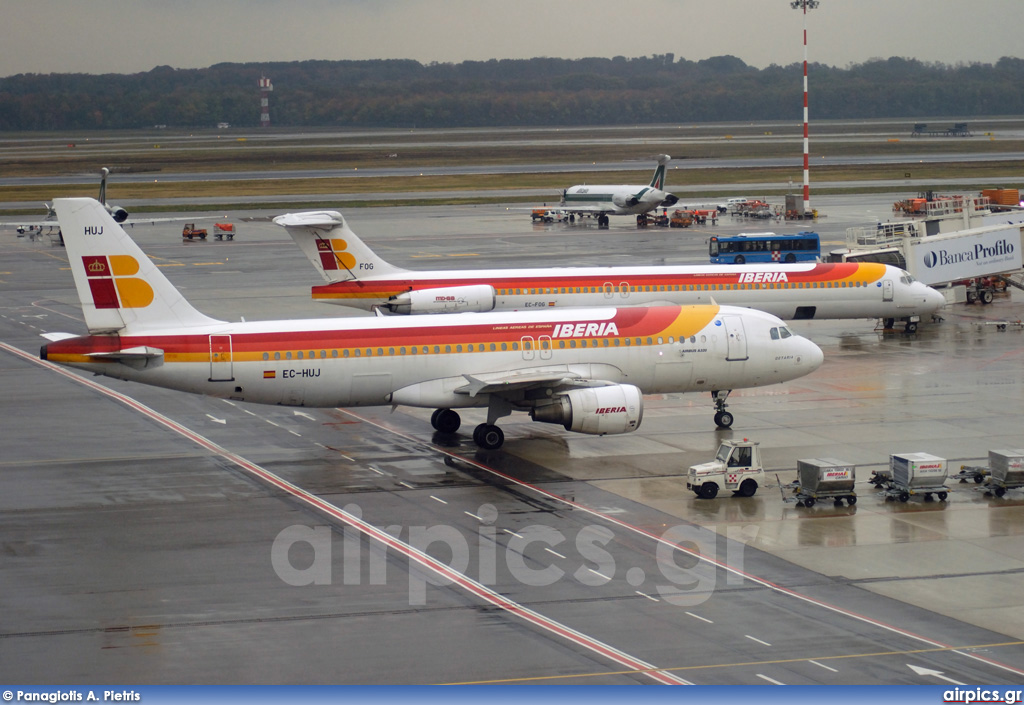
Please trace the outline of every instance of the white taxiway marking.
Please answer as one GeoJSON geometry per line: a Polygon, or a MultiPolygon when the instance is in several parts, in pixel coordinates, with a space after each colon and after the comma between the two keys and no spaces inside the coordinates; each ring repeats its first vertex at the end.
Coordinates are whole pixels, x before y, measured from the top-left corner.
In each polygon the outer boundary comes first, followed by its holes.
{"type": "Polygon", "coordinates": [[[404,481],[399,481],[399,483],[407,488],[412,489],[416,489],[412,485],[404,481]]]}
{"type": "Polygon", "coordinates": [[[927,676],[936,678],[958,686],[966,685],[966,683],[960,682],[946,676],[940,671],[917,666],[911,664],[907,664],[910,669],[920,676],[927,676]]]}
{"type": "Polygon", "coordinates": [[[550,548],[545,548],[546,551],[554,555],[559,558],[564,559],[567,557],[555,551],[550,548]]]}
{"type": "Polygon", "coordinates": [[[226,425],[226,420],[215,417],[214,416],[210,414],[206,414],[207,417],[214,422],[217,423],[221,424],[226,425]]]}
{"type": "Polygon", "coordinates": [[[769,643],[752,636],[748,635],[744,635],[745,637],[763,645],[771,647],[770,646],[772,645],[769,643]]]}
{"type": "Polygon", "coordinates": [[[711,624],[715,623],[713,621],[704,617],[700,616],[686,610],[685,614],[694,618],[705,622],[711,624]]]}
{"type": "Polygon", "coordinates": [[[814,660],[809,660],[808,662],[829,671],[833,672],[838,673],[838,670],[829,666],[825,665],[814,660]]]}
{"type": "Polygon", "coordinates": [[[655,602],[660,602],[660,600],[659,599],[647,594],[640,591],[635,591],[635,593],[655,602]]]}
{"type": "Polygon", "coordinates": [[[481,517],[468,511],[464,511],[465,514],[482,522],[483,520],[481,517]]]}
{"type": "Polygon", "coordinates": [[[756,674],[758,677],[775,685],[787,685],[779,681],[771,678],[762,674],[756,674]]]}
{"type": "Polygon", "coordinates": [[[435,496],[431,495],[430,498],[440,503],[447,505],[449,503],[444,500],[435,496]]]}
{"type": "Polygon", "coordinates": [[[503,529],[504,532],[513,536],[517,538],[522,539],[523,537],[519,534],[513,531],[507,529],[503,529]]]}

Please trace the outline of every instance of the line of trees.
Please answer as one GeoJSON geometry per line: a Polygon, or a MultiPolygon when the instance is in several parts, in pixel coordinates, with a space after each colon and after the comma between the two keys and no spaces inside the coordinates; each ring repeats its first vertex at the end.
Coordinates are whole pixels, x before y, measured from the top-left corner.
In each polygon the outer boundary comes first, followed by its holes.
{"type": "MultiPolygon", "coordinates": [[[[800,119],[802,65],[751,67],[736,57],[722,56],[694,62],[666,54],[635,58],[616,58],[498,60],[424,64],[409,60],[319,61],[260,64],[223,63],[202,69],[174,69],[165,65],[137,75],[23,74],[0,79],[0,131],[144,128],[159,124],[186,128],[211,126],[223,121],[242,128],[259,125],[259,77],[270,76],[274,84],[271,112],[275,127],[453,127],[581,125],[800,119]]],[[[1024,114],[1024,59],[1005,57],[994,64],[947,65],[894,57],[840,68],[819,64],[811,65],[813,112],[816,118],[959,117],[1024,114]]]]}

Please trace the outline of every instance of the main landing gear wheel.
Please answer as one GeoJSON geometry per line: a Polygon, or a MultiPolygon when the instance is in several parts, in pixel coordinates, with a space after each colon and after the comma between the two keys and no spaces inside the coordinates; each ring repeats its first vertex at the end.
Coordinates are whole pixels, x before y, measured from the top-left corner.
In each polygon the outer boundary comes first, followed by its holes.
{"type": "Polygon", "coordinates": [[[609,219],[607,215],[599,215],[597,219],[599,227],[608,227],[609,223],[609,219]]]}
{"type": "Polygon", "coordinates": [[[431,424],[434,429],[442,433],[449,434],[453,434],[458,431],[461,424],[461,418],[458,413],[450,409],[438,409],[433,412],[431,419],[431,424]]]}
{"type": "Polygon", "coordinates": [[[905,325],[905,332],[908,334],[912,334],[916,332],[918,328],[918,322],[908,321],[905,325]]]}
{"type": "Polygon", "coordinates": [[[482,423],[475,428],[473,434],[473,439],[475,443],[483,449],[492,450],[499,448],[503,445],[504,439],[503,431],[496,425],[482,423]]]}

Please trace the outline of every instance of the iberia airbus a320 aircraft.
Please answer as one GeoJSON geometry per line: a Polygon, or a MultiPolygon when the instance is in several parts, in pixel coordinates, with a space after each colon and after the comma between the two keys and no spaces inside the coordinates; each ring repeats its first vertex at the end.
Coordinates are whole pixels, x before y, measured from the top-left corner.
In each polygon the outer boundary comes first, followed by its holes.
{"type": "Polygon", "coordinates": [[[336,210],[282,215],[273,221],[286,229],[329,284],[312,287],[313,299],[365,309],[379,308],[397,314],[536,309],[569,306],[587,306],[715,303],[755,308],[789,320],[872,318],[906,321],[907,332],[913,332],[922,316],[930,316],[946,303],[942,294],[915,280],[904,270],[877,263],[801,263],[797,264],[576,267],[493,270],[408,271],[389,264],[364,244],[336,210]]]}
{"type": "MultiPolygon", "coordinates": [[[[527,411],[533,420],[561,424],[568,430],[600,435],[631,432],[641,425],[644,393],[703,391],[715,392],[780,383],[806,375],[822,364],[822,352],[814,343],[790,332],[778,318],[761,312],[714,305],[553,310],[399,318],[373,317],[228,323],[209,318],[192,307],[95,199],[65,198],[54,202],[89,334],[47,334],[41,358],[115,378],[239,401],[294,406],[329,407],[391,405],[436,408],[431,421],[436,430],[454,434],[461,422],[455,408],[486,407],[488,420],[474,430],[474,441],[483,448],[500,448],[505,436],[495,422],[513,411],[527,411]]],[[[721,426],[731,425],[732,415],[720,408],[716,419],[721,426]]]]}

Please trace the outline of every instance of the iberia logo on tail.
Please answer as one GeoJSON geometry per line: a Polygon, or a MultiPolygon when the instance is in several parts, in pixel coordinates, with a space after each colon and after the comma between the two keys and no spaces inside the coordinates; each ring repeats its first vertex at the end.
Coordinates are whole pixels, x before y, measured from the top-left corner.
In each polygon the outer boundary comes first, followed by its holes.
{"type": "Polygon", "coordinates": [[[139,263],[134,257],[127,255],[113,255],[109,256],[91,255],[82,258],[94,304],[97,309],[142,308],[149,306],[154,301],[154,291],[148,282],[135,276],[139,271],[139,263]]]}
{"type": "Polygon", "coordinates": [[[356,262],[355,258],[351,253],[347,252],[347,242],[343,239],[336,238],[332,239],[318,239],[316,243],[318,251],[320,255],[321,265],[325,271],[333,270],[337,270],[342,268],[350,270],[356,268],[356,262]]]}

